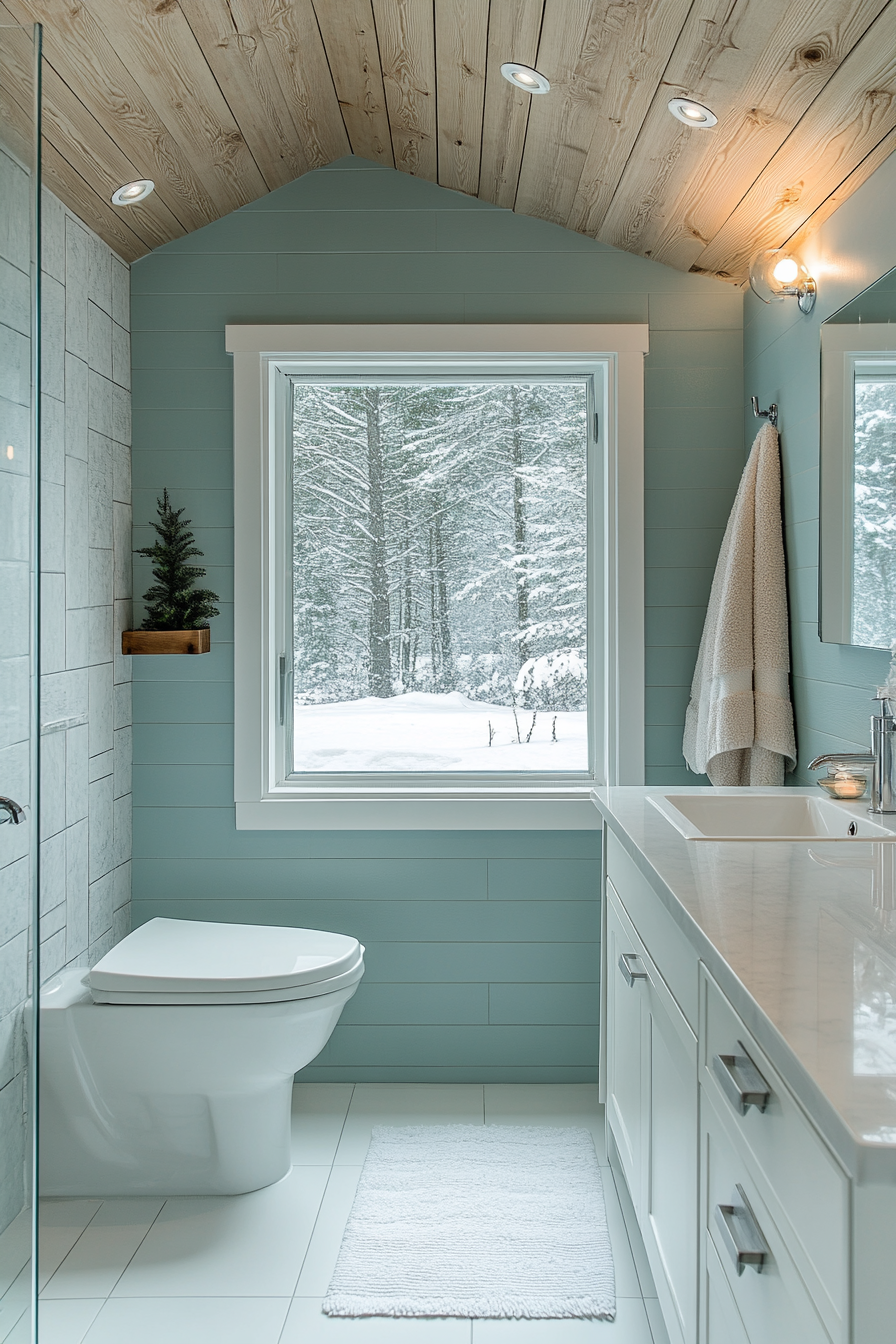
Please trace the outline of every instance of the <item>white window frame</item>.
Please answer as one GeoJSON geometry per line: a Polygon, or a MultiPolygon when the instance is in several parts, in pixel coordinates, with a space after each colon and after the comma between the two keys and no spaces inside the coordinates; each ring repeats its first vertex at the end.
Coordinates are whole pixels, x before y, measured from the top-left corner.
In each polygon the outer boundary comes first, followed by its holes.
{"type": "Polygon", "coordinates": [[[853,620],[855,393],[856,366],[876,359],[892,360],[896,349],[896,331],[892,324],[848,324],[826,323],[821,328],[822,376],[819,579],[819,638],[824,642],[853,645],[853,620]]]}
{"type": "Polygon", "coordinates": [[[649,345],[647,325],[227,325],[226,348],[234,357],[234,794],[237,829],[593,829],[600,823],[590,796],[595,784],[642,784],[644,773],[643,361],[649,345]],[[589,628],[603,633],[603,648],[591,641],[603,661],[604,704],[597,706],[595,780],[546,780],[538,775],[491,781],[488,776],[422,783],[386,774],[344,781],[286,778],[285,734],[278,721],[282,690],[279,665],[289,574],[277,561],[288,520],[288,498],[278,453],[286,439],[286,398],[276,392],[287,368],[356,371],[362,377],[388,360],[391,372],[400,361],[414,374],[442,363],[459,365],[465,357],[509,373],[531,369],[606,370],[605,421],[599,436],[600,508],[596,519],[603,583],[589,594],[589,628]]]}

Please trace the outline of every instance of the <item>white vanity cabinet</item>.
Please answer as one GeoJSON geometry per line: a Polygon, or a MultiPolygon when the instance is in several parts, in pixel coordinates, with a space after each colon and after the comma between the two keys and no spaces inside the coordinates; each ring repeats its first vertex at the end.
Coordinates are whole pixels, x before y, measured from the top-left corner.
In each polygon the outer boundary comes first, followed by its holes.
{"type": "Polygon", "coordinates": [[[850,1333],[851,1182],[845,1172],[700,959],[697,952],[617,837],[608,831],[603,967],[606,1022],[602,1073],[608,1129],[631,1194],[671,1344],[886,1344],[896,1333],[879,1338],[850,1333]]]}
{"type": "Polygon", "coordinates": [[[697,1167],[697,1039],[628,916],[612,882],[608,882],[606,916],[607,1034],[606,1113],[644,1237],[645,1246],[673,1344],[695,1344],[697,1333],[698,1172],[697,1167]]]}

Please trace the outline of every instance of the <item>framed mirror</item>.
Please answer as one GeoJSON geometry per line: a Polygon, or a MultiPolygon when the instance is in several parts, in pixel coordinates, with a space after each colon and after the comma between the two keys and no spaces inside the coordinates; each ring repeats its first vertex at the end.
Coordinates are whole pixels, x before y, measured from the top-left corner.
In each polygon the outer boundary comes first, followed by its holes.
{"type": "Polygon", "coordinates": [[[896,637],[896,272],[895,268],[827,320],[821,327],[821,454],[819,578],[820,583],[819,632],[821,641],[888,650],[896,637]]]}

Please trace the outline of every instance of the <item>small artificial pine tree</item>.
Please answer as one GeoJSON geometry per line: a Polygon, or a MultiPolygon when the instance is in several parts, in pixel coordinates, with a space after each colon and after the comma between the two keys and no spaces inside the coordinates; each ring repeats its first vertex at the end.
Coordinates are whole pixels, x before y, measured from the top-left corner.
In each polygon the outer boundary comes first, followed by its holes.
{"type": "Polygon", "coordinates": [[[193,588],[195,581],[205,576],[206,569],[185,563],[189,559],[203,554],[194,544],[194,535],[189,528],[190,520],[181,520],[184,509],[173,510],[166,488],[161,499],[157,501],[159,522],[150,523],[160,538],[152,546],[138,549],[135,553],[149,558],[154,562],[152,572],[156,582],[144,595],[147,612],[141,628],[145,630],[183,630],[207,627],[210,619],[218,615],[218,595],[207,589],[193,588]]]}

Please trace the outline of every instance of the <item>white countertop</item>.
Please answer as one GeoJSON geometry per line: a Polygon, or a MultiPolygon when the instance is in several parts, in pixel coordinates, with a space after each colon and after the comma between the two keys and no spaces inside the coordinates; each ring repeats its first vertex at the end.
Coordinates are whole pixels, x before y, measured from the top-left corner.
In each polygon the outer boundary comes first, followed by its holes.
{"type": "MultiPolygon", "coordinates": [[[[896,842],[722,842],[686,840],[648,800],[651,795],[715,792],[709,789],[621,787],[596,789],[592,797],[602,815],[654,889],[849,1172],[860,1181],[896,1180],[896,842]]],[[[867,801],[843,805],[866,817],[867,801]]]]}

